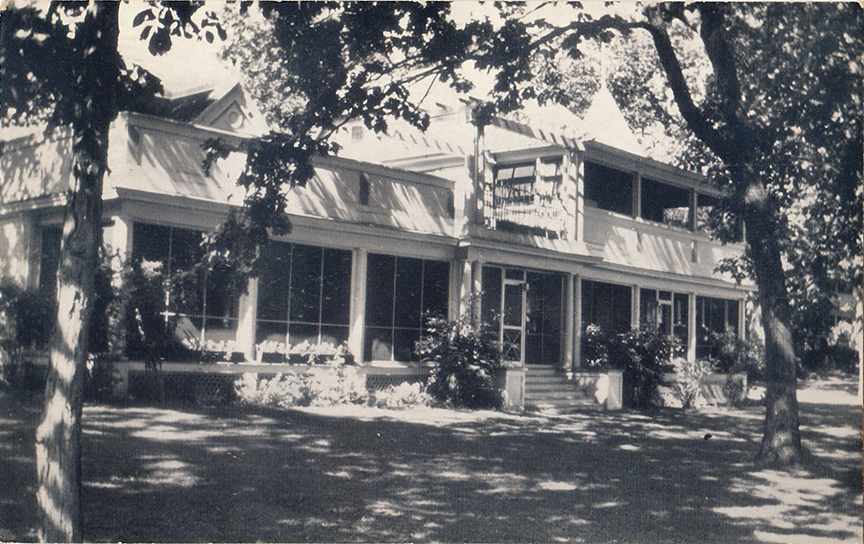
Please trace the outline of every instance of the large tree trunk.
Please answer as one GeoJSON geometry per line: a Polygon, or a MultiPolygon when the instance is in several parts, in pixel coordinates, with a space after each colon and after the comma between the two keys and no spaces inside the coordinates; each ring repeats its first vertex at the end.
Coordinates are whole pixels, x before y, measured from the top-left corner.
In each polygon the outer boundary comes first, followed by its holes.
{"type": "Polygon", "coordinates": [[[743,179],[734,180],[742,187],[746,187],[744,194],[744,216],[747,241],[753,263],[756,283],[758,287],[765,341],[765,369],[767,386],[765,427],[762,444],[756,458],[757,466],[782,468],[801,465],[803,454],[799,430],[797,394],[796,360],[791,327],[791,308],[788,299],[775,222],[775,212],[765,187],[750,170],[742,174],[743,179]]]}
{"type": "Polygon", "coordinates": [[[82,541],[81,468],[81,427],[84,375],[88,351],[88,328],[94,295],[94,278],[101,241],[102,184],[107,165],[108,130],[116,110],[114,94],[117,78],[118,2],[92,2],[87,8],[85,19],[77,28],[75,42],[81,49],[82,61],[79,66],[69,67],[79,93],[73,106],[73,169],[74,187],[70,190],[61,246],[61,263],[58,281],[57,316],[50,349],[50,366],[47,379],[42,419],[36,431],[38,486],[37,498],[42,518],[39,536],[42,541],[55,542],[82,541]]]}

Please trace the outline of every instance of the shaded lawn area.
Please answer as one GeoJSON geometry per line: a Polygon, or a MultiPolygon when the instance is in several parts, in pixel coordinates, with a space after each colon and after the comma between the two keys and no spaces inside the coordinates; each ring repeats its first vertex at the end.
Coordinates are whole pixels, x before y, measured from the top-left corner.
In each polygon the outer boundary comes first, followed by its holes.
{"type": "MultiPolygon", "coordinates": [[[[427,409],[401,412],[351,407],[278,411],[237,408],[164,408],[88,405],[85,409],[83,476],[86,540],[100,541],[283,541],[762,542],[860,542],[862,538],[862,410],[847,391],[831,385],[799,391],[803,437],[814,458],[810,470],[794,475],[753,469],[750,462],[759,445],[763,408],[711,409],[684,414],[675,410],[659,410],[650,417],[636,413],[584,413],[561,416],[519,416],[488,412],[472,413],[427,409]]],[[[33,431],[40,406],[40,396],[0,393],[0,540],[33,540],[35,522],[33,431]]]]}

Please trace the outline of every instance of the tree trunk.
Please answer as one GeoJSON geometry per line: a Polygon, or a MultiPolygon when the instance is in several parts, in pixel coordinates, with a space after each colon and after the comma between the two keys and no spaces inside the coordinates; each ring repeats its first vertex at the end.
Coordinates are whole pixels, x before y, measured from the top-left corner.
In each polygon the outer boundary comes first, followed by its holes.
{"type": "Polygon", "coordinates": [[[735,180],[739,187],[746,187],[744,194],[744,215],[747,241],[753,263],[756,283],[758,287],[765,341],[765,369],[767,386],[765,427],[762,444],[756,458],[756,466],[779,468],[793,467],[801,464],[803,455],[799,429],[797,394],[796,360],[791,327],[791,308],[789,304],[777,235],[774,209],[765,187],[752,171],[746,168],[742,179],[735,180]]]}
{"type": "Polygon", "coordinates": [[[73,103],[73,174],[74,187],[70,190],[63,230],[55,328],[51,338],[50,359],[42,418],[36,432],[38,488],[37,496],[41,517],[40,540],[51,542],[78,542],[82,540],[81,469],[81,424],[84,379],[88,350],[88,331],[94,296],[94,277],[101,243],[102,185],[107,165],[108,129],[116,113],[114,90],[117,83],[118,2],[90,2],[84,19],[76,29],[75,45],[81,48],[81,64],[69,68],[78,92],[73,103]]]}

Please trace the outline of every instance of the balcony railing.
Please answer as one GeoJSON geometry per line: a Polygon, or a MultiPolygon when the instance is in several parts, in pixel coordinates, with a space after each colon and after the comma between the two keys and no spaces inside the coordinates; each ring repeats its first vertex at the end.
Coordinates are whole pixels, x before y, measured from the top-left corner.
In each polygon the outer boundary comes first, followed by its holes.
{"type": "Polygon", "coordinates": [[[542,236],[552,239],[566,238],[566,211],[561,200],[557,195],[530,189],[531,185],[522,185],[497,183],[492,187],[487,186],[484,192],[484,202],[487,211],[484,216],[485,225],[492,229],[542,236]]]}

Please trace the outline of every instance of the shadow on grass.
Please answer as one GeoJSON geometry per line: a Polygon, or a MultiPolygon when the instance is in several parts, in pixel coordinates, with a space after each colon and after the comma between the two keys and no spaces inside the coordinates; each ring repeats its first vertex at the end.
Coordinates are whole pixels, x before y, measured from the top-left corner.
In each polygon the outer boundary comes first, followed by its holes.
{"type": "MultiPolygon", "coordinates": [[[[661,409],[649,416],[632,413],[591,413],[555,417],[457,413],[438,410],[403,412],[341,408],[282,412],[257,409],[161,409],[142,407],[89,406],[85,414],[84,473],[85,539],[101,541],[570,541],[713,542],[790,540],[790,535],[832,540],[861,540],[861,407],[802,405],[802,434],[814,457],[811,470],[793,475],[751,469],[760,438],[763,414],[759,408],[685,413],[661,409]]],[[[3,524],[13,538],[28,539],[26,523],[3,524]]]]}

